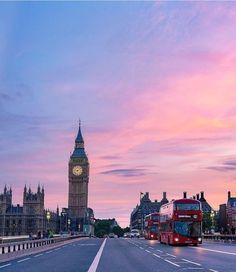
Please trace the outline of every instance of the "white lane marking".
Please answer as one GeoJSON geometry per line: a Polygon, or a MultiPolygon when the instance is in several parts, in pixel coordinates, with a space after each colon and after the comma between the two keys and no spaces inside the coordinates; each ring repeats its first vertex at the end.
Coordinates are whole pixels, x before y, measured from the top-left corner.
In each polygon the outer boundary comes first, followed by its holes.
{"type": "Polygon", "coordinates": [[[55,249],[53,250],[55,251],[60,250],[62,248],[57,248],[55,249]]]}
{"type": "Polygon", "coordinates": [[[153,247],[149,247],[151,249],[155,249],[153,247]]]}
{"type": "Polygon", "coordinates": [[[141,249],[145,249],[143,247],[139,247],[141,249]]]}
{"type": "Polygon", "coordinates": [[[163,253],[163,251],[157,249],[155,250],[161,253],[163,253]]]}
{"type": "Polygon", "coordinates": [[[188,267],[186,268],[181,269],[183,270],[203,270],[204,268],[188,267]]]}
{"type": "Polygon", "coordinates": [[[11,263],[10,263],[0,266],[0,269],[11,265],[11,263]]]}
{"type": "Polygon", "coordinates": [[[198,247],[200,248],[192,247],[190,247],[198,250],[212,251],[211,252],[221,253],[231,255],[236,255],[236,253],[223,251],[210,249],[202,248],[198,247]]]}
{"type": "Polygon", "coordinates": [[[219,272],[218,271],[213,269],[209,269],[209,271],[215,272],[219,272]]]}
{"type": "Polygon", "coordinates": [[[52,250],[45,252],[45,254],[47,254],[53,252],[53,250],[52,250]]]}
{"type": "Polygon", "coordinates": [[[174,258],[176,258],[176,256],[168,253],[165,254],[174,258]]]}
{"type": "Polygon", "coordinates": [[[42,254],[37,254],[39,255],[35,255],[34,257],[38,257],[44,255],[42,254]]]}
{"type": "Polygon", "coordinates": [[[19,263],[29,260],[31,258],[27,258],[23,259],[16,262],[19,263]]]}
{"type": "Polygon", "coordinates": [[[191,261],[186,259],[182,259],[182,260],[192,264],[194,264],[198,266],[201,266],[201,264],[194,262],[191,261]]]}
{"type": "Polygon", "coordinates": [[[89,243],[91,244],[76,244],[79,246],[96,246],[96,244],[95,244],[89,243]]]}
{"type": "Polygon", "coordinates": [[[146,252],[151,253],[149,250],[145,250],[146,252]]]}
{"type": "Polygon", "coordinates": [[[179,267],[181,266],[175,263],[170,261],[171,260],[165,259],[163,260],[175,266],[179,267]]]}
{"type": "Polygon", "coordinates": [[[104,249],[107,238],[103,241],[103,242],[93,261],[90,267],[89,268],[88,272],[96,272],[96,270],[98,266],[100,259],[102,255],[103,249],[104,249]]]}
{"type": "Polygon", "coordinates": [[[159,258],[162,258],[158,255],[153,253],[153,255],[159,258]]]}

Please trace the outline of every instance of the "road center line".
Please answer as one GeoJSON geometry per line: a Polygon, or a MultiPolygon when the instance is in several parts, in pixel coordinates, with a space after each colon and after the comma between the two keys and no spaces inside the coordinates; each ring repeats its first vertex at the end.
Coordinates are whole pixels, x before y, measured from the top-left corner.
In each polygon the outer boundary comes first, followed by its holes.
{"type": "Polygon", "coordinates": [[[170,261],[171,260],[165,259],[163,260],[175,266],[179,267],[181,266],[175,263],[170,261]]]}
{"type": "Polygon", "coordinates": [[[90,267],[88,271],[89,272],[96,272],[96,270],[98,266],[103,250],[104,249],[107,238],[103,241],[103,242],[93,261],[93,262],[90,267]]]}
{"type": "Polygon", "coordinates": [[[11,265],[11,263],[10,263],[0,266],[0,269],[11,265]]]}
{"type": "Polygon", "coordinates": [[[31,258],[27,258],[23,259],[16,262],[19,263],[29,260],[31,258]]]}
{"type": "Polygon", "coordinates": [[[202,248],[198,247],[200,248],[190,247],[198,250],[212,251],[211,252],[221,253],[231,255],[235,255],[236,257],[236,253],[223,251],[210,249],[204,248],[202,248]]]}
{"type": "Polygon", "coordinates": [[[192,264],[194,264],[198,266],[201,266],[201,264],[187,260],[188,259],[182,259],[182,260],[192,264]]]}

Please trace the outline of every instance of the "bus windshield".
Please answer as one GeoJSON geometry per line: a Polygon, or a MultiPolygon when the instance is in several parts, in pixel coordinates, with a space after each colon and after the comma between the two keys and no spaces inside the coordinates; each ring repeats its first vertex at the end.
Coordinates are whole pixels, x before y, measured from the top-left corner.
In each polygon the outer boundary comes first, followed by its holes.
{"type": "Polygon", "coordinates": [[[159,220],[159,215],[152,215],[152,220],[157,220],[155,221],[159,220]]]}
{"type": "Polygon", "coordinates": [[[157,226],[151,226],[150,229],[150,231],[154,233],[158,233],[158,229],[157,226]]]}
{"type": "Polygon", "coordinates": [[[186,204],[181,203],[177,203],[176,206],[176,210],[200,210],[200,205],[198,203],[190,204],[184,203],[186,204]]]}
{"type": "Polygon", "coordinates": [[[174,231],[179,234],[184,236],[193,237],[197,237],[201,236],[201,223],[199,222],[175,222],[174,225],[174,231]]]}

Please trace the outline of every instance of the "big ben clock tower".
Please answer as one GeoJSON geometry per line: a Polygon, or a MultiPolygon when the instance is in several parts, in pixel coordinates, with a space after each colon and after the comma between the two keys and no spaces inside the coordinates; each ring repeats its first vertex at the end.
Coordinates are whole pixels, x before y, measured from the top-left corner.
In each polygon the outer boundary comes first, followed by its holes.
{"type": "Polygon", "coordinates": [[[74,150],[71,156],[70,156],[68,172],[69,178],[69,191],[68,204],[69,214],[71,222],[70,222],[72,230],[81,230],[88,206],[88,193],[89,171],[89,164],[87,156],[84,149],[84,142],[81,131],[81,126],[79,123],[79,130],[77,136],[75,140],[75,145],[74,150]]]}

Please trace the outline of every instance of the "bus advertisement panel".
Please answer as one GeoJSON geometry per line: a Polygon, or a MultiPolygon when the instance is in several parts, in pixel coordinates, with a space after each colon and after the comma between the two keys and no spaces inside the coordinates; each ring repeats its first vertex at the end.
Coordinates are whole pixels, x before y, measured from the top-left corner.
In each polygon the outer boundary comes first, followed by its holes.
{"type": "Polygon", "coordinates": [[[200,201],[192,199],[181,199],[177,200],[173,200],[169,203],[162,205],[160,209],[160,228],[159,237],[160,243],[164,243],[172,245],[184,245],[191,244],[196,245],[202,243],[202,220],[203,216],[200,201]]]}
{"type": "Polygon", "coordinates": [[[151,213],[145,217],[145,224],[144,235],[145,239],[153,239],[157,240],[159,235],[159,224],[160,220],[159,213],[151,213]]]}

